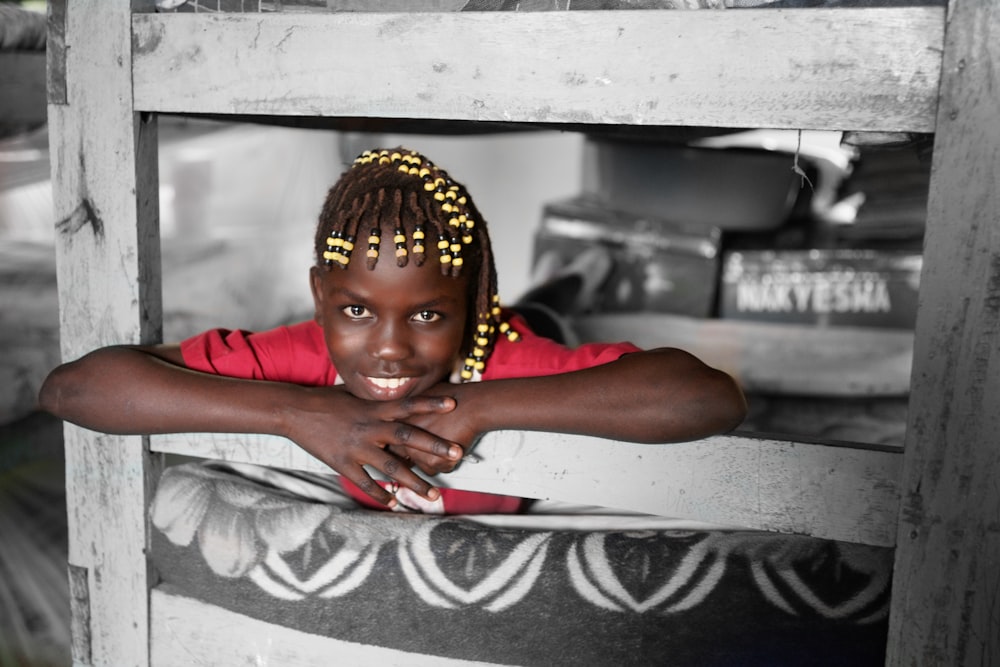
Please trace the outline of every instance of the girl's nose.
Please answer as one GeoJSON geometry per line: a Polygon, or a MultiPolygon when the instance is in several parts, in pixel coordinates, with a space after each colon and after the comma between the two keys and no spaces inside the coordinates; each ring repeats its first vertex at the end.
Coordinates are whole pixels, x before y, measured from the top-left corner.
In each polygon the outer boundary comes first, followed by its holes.
{"type": "Polygon", "coordinates": [[[371,349],[373,356],[381,360],[394,361],[402,360],[410,356],[411,348],[405,325],[393,322],[380,322],[373,333],[371,349]]]}

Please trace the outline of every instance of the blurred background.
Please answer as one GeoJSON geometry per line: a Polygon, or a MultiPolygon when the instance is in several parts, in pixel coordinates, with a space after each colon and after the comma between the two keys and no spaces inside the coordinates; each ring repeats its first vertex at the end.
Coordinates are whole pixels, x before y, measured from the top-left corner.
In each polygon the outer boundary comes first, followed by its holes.
{"type": "MultiPolygon", "coordinates": [[[[740,431],[758,437],[864,442],[888,448],[902,446],[930,159],[928,138],[762,130],[653,128],[637,132],[611,127],[538,128],[427,126],[384,123],[335,128],[307,128],[164,116],[159,119],[160,214],[164,285],[164,340],[175,341],[210,327],[260,329],[312,316],[307,278],[315,220],[326,191],[359,151],[376,146],[404,145],[425,154],[467,186],[491,227],[504,303],[523,305],[539,327],[570,342],[629,339],[642,346],[672,345],[688,349],[740,379],[750,396],[751,414],[740,431]]],[[[0,665],[69,665],[69,632],[61,423],[35,411],[35,397],[44,376],[60,361],[49,146],[45,122],[45,2],[0,3],[0,385],[0,665]]],[[[191,3],[165,3],[183,12],[191,3]]]]}

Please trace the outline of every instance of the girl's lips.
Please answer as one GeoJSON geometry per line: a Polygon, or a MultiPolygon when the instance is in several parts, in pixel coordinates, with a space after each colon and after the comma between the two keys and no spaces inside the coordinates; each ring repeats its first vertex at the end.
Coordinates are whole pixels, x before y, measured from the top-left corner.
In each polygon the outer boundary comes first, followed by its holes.
{"type": "Polygon", "coordinates": [[[415,379],[411,377],[378,377],[362,376],[365,383],[373,397],[379,400],[392,400],[403,397],[406,393],[410,384],[415,379]]]}

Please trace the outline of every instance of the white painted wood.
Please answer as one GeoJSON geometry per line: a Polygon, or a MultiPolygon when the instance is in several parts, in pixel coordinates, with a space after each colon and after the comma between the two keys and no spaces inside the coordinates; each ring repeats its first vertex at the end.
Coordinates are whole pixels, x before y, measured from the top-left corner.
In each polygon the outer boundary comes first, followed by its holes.
{"type": "MultiPolygon", "coordinates": [[[[454,472],[433,479],[440,486],[604,506],[659,515],[755,529],[795,533],[890,547],[895,541],[900,453],[893,450],[798,443],[725,435],[694,442],[655,445],[618,442],[586,436],[532,432],[508,431],[487,434],[474,448],[473,455],[454,472]]],[[[284,438],[230,434],[185,434],[152,437],[152,446],[156,451],[331,473],[327,467],[284,438]]]]}
{"type": "Polygon", "coordinates": [[[412,653],[318,636],[258,620],[195,600],[154,589],[151,593],[152,638],[151,663],[154,667],[189,667],[193,665],[217,667],[244,667],[248,665],[273,665],[283,667],[328,667],[332,665],[378,665],[382,667],[459,667],[494,664],[412,653]]]}
{"type": "Polygon", "coordinates": [[[361,116],[503,121],[878,130],[929,132],[933,127],[943,35],[943,8],[910,8],[717,11],[472,12],[433,14],[343,13],[303,17],[292,14],[141,14],[132,19],[136,45],[134,71],[136,108],[155,111],[312,116],[361,116]]]}
{"type": "MultiPolygon", "coordinates": [[[[149,341],[160,335],[155,122],[143,124],[132,110],[130,4],[120,0],[94,13],[57,1],[52,12],[63,24],[49,29],[64,32],[61,54],[65,59],[65,98],[56,94],[48,110],[51,153],[62,357],[69,360],[95,347],[109,343],[149,341]]],[[[158,472],[142,438],[104,436],[67,425],[65,435],[70,564],[74,572],[74,662],[119,666],[148,664],[147,611],[146,511],[150,492],[149,479],[158,472]]]]}
{"type": "Polygon", "coordinates": [[[968,666],[1000,664],[1000,433],[1000,191],[997,187],[1000,171],[1000,3],[951,0],[940,103],[935,140],[911,395],[890,623],[888,664],[968,666]]]}
{"type": "Polygon", "coordinates": [[[847,327],[821,327],[742,321],[701,319],[665,314],[644,313],[596,315],[577,318],[572,325],[583,341],[628,340],[644,348],[671,346],[690,351],[710,365],[725,371],[737,378],[745,391],[786,395],[855,397],[862,396],[906,396],[909,390],[914,338],[911,331],[847,327]]]}

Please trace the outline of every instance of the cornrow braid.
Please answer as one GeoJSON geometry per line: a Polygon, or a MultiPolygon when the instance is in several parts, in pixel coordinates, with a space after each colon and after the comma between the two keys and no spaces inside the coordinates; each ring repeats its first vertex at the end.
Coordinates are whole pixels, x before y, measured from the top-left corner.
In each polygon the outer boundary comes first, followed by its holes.
{"type": "Polygon", "coordinates": [[[437,258],[442,274],[457,277],[464,271],[475,271],[469,283],[467,341],[461,352],[465,360],[459,374],[464,382],[482,372],[500,333],[515,341],[518,335],[501,317],[495,263],[487,227],[463,185],[452,180],[448,173],[420,154],[403,148],[370,150],[362,153],[329,191],[320,213],[315,240],[317,264],[331,271],[334,266],[345,270],[350,263],[355,244],[367,233],[366,265],[371,271],[384,252],[383,231],[392,233],[393,250],[397,266],[406,266],[411,258],[418,267],[428,260],[428,240],[436,239],[437,258]]]}

